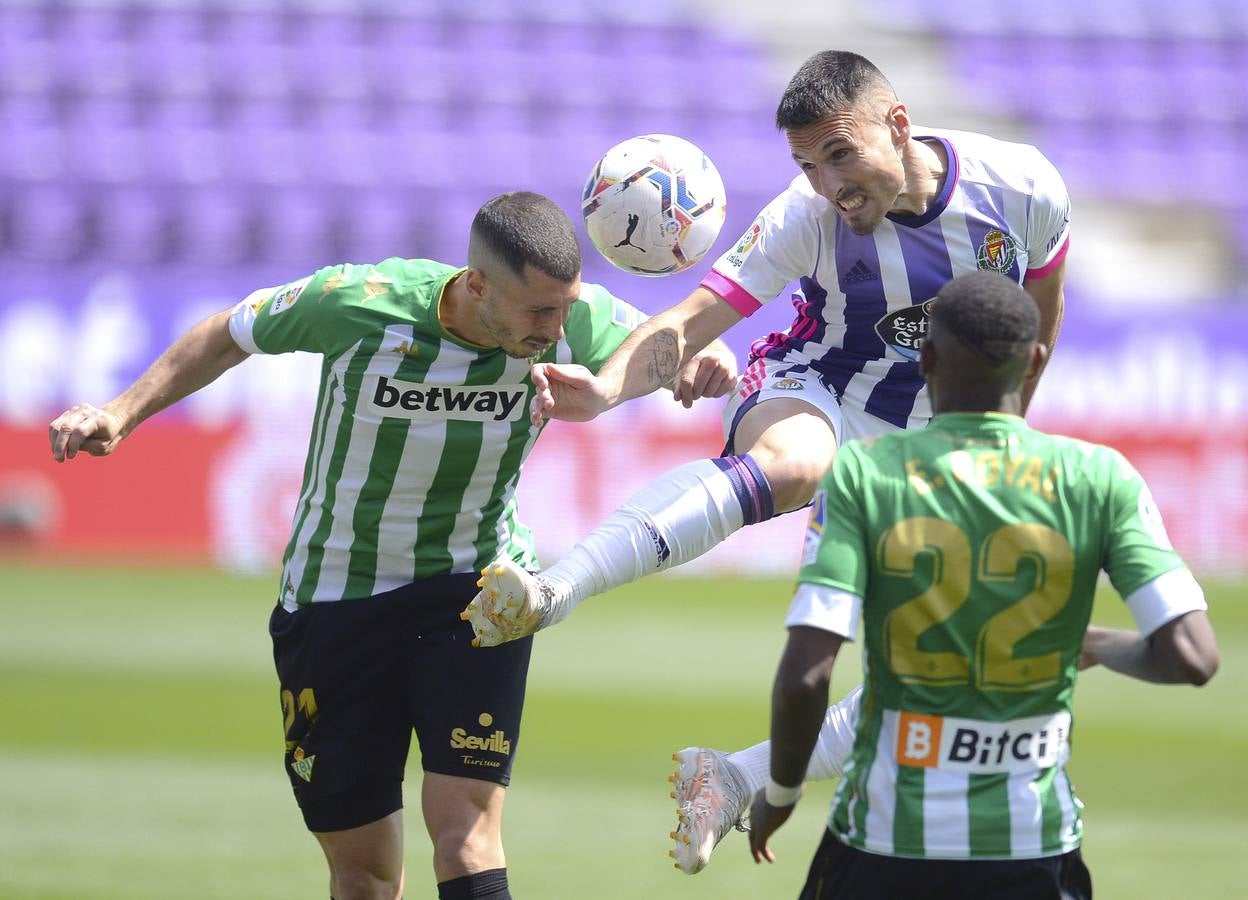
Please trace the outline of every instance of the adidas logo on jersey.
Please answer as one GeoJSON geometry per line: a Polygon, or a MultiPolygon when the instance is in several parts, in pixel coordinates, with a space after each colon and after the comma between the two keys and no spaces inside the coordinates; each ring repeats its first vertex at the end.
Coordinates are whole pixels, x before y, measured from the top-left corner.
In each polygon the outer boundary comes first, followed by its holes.
{"type": "Polygon", "coordinates": [[[528,392],[525,385],[497,385],[477,387],[435,385],[407,382],[382,376],[378,380],[372,393],[370,406],[373,412],[383,416],[416,419],[450,419],[474,421],[518,421],[524,412],[521,402],[528,392]]]}
{"type": "Polygon", "coordinates": [[[859,259],[848,271],[843,277],[842,281],[847,284],[855,284],[879,279],[879,274],[871,269],[863,260],[859,259]]]}

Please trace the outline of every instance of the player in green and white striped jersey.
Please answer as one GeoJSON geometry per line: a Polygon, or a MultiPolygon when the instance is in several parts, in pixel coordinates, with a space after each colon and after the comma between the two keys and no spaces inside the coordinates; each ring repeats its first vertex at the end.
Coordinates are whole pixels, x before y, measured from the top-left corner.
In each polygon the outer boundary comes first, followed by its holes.
{"type": "Polygon", "coordinates": [[[786,623],[791,630],[773,693],[771,782],[753,805],[750,844],[756,861],[773,859],[766,841],[787,818],[796,800],[824,714],[830,672],[843,639],[862,638],[865,675],[854,745],[802,898],[953,897],[1090,897],[1090,880],[1079,856],[1082,808],[1064,771],[1070,748],[1073,690],[1079,664],[1102,663],[1140,679],[1203,684],[1217,668],[1217,653],[1201,590],[1171,546],[1145,483],[1121,455],[1109,448],[1031,430],[1020,417],[1022,388],[1044,365],[1035,305],[1020,287],[997,274],[982,272],[956,278],[938,294],[921,360],[938,415],[927,429],[847,443],[821,485],[812,515],[797,592],[786,623]],[[1140,634],[1089,628],[1093,594],[1102,568],[1133,611],[1140,634]]]}
{"type": "MultiPolygon", "coordinates": [[[[109,454],[141,421],[201,387],[253,353],[314,352],[323,356],[319,397],[276,606],[270,620],[286,733],[285,769],[307,825],[325,850],[334,898],[398,897],[403,891],[402,784],[412,731],[419,737],[423,769],[421,805],[432,842],[439,898],[510,898],[501,842],[501,812],[519,734],[531,640],[477,653],[470,649],[474,631],[459,615],[477,589],[477,569],[500,553],[523,566],[537,567],[531,536],[516,518],[515,490],[522,464],[542,428],[529,420],[533,362],[570,362],[596,370],[643,319],[641,312],[580,278],[581,259],[575,233],[566,215],[544,196],[515,192],[486,202],[472,223],[468,267],[395,257],[374,265],[338,265],[280,287],[259,290],[185,334],[128,390],[101,408],[79,403],[49,426],[53,458],[109,454]]],[[[684,369],[674,389],[679,400],[725,395],[735,384],[735,360],[722,342],[684,369]]]]}

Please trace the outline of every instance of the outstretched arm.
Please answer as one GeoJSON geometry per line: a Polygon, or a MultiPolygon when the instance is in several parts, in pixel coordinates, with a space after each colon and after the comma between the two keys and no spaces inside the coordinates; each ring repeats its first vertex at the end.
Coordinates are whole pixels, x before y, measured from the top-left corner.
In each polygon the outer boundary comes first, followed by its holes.
{"type": "Polygon", "coordinates": [[[585,422],[626,400],[647,394],[671,382],[688,362],[742,316],[712,291],[699,287],[684,301],[644,322],[620,346],[595,376],[582,367],[540,364],[533,367],[533,380],[537,390],[531,410],[533,420],[538,423],[546,417],[585,422]]]}
{"type": "Polygon", "coordinates": [[[791,815],[824,719],[832,668],[844,638],[836,633],[806,626],[794,626],[789,629],[789,636],[773,687],[771,734],[770,785],[754,801],[751,814],[750,848],[755,862],[774,862],[774,855],[768,846],[768,840],[791,815]]]}
{"type": "Polygon", "coordinates": [[[100,408],[82,402],[67,410],[49,424],[49,436],[52,455],[57,462],[73,458],[80,451],[96,456],[106,456],[144,420],[210,383],[227,370],[249,356],[234,340],[229,331],[230,310],[224,310],[200,322],[168,348],[127,390],[100,408]]]}
{"type": "Polygon", "coordinates": [[[1080,666],[1084,668],[1098,663],[1127,676],[1155,683],[1184,683],[1199,686],[1204,684],[1215,674],[1219,664],[1219,655],[1212,627],[1205,612],[1197,610],[1185,614],[1163,625],[1146,637],[1137,632],[1090,625],[1087,630],[1080,659],[1080,666]]]}
{"type": "Polygon", "coordinates": [[[690,358],[671,383],[673,398],[689,409],[697,399],[721,397],[731,392],[736,385],[738,373],[736,355],[722,340],[716,339],[690,358]]]}

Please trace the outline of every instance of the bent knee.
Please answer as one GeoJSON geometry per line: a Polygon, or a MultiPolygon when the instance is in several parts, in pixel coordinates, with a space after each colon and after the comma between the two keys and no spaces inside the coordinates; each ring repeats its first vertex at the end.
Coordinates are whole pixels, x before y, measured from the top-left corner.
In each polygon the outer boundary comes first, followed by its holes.
{"type": "Polygon", "coordinates": [[[436,868],[440,871],[454,871],[469,873],[501,867],[503,855],[500,837],[488,829],[465,827],[449,827],[441,830],[433,839],[436,868]]]}
{"type": "Polygon", "coordinates": [[[777,512],[788,512],[805,506],[811,501],[823,476],[831,464],[834,454],[834,445],[828,453],[816,451],[796,453],[791,450],[786,453],[750,452],[767,479],[777,512]]]}
{"type": "Polygon", "coordinates": [[[396,876],[378,874],[364,867],[352,866],[337,866],[333,868],[331,888],[334,900],[395,900],[401,896],[403,881],[401,872],[396,876]]]}

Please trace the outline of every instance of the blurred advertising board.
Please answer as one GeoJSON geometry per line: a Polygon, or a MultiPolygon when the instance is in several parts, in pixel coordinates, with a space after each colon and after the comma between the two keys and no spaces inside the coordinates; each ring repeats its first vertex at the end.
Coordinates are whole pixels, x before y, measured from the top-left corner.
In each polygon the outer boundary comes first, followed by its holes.
{"type": "MultiPolygon", "coordinates": [[[[320,361],[305,354],[250,359],[211,386],[145,424],[110,460],[82,459],[58,467],[48,455],[46,425],[60,410],[80,400],[101,403],[128,385],[168,344],[195,322],[274,278],[208,273],[135,278],[119,274],[55,281],[34,274],[13,276],[0,303],[0,552],[51,559],[100,558],[211,561],[242,570],[276,571],[301,477],[320,361]]],[[[1177,546],[1200,571],[1240,575],[1248,568],[1248,375],[1248,309],[1226,307],[1167,315],[1157,312],[1088,312],[1088,304],[1072,299],[1056,356],[1041,385],[1031,419],[1037,426],[1116,446],[1142,471],[1152,487],[1177,546]]],[[[531,457],[520,490],[522,518],[538,533],[542,557],[548,564],[645,482],[683,461],[720,452],[720,401],[703,402],[690,412],[660,395],[615,409],[594,423],[550,425],[531,457]]],[[[795,572],[806,517],[799,512],[747,530],[689,569],[786,575],[795,572]]],[[[777,300],[769,322],[744,322],[730,332],[730,343],[743,356],[750,338],[783,323],[785,301],[777,300]]]]}

